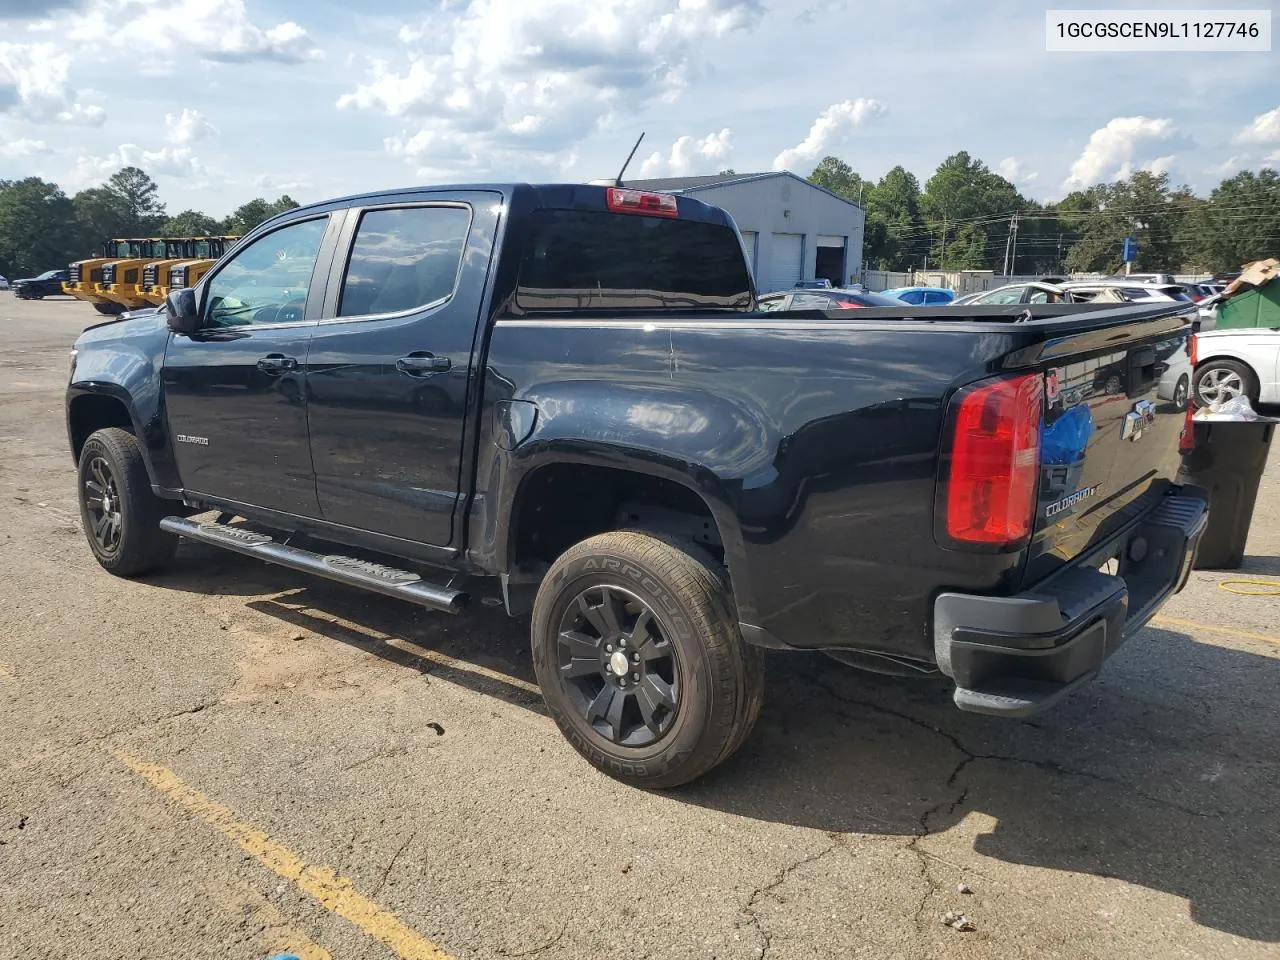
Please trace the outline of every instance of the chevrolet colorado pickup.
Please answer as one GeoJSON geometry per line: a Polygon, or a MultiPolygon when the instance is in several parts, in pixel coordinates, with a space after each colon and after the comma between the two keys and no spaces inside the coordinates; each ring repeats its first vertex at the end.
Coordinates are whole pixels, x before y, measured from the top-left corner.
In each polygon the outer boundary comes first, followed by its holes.
{"type": "Polygon", "coordinates": [[[65,411],[88,544],[106,571],[132,577],[163,567],[182,537],[453,614],[473,599],[502,602],[513,617],[531,613],[532,660],[551,717],[591,764],[631,784],[663,788],[692,780],[730,756],[749,734],[763,702],[763,649],[813,650],[880,673],[947,675],[959,709],[1013,717],[1038,712],[1077,688],[1185,582],[1207,514],[1203,493],[1174,483],[1188,413],[1156,396],[1160,370],[1192,351],[1188,304],[878,308],[760,313],[738,230],[725,212],[688,198],[609,187],[509,185],[419,189],[346,198],[286,212],[255,229],[193,288],[172,292],[159,312],[91,327],[76,341],[65,411]]]}

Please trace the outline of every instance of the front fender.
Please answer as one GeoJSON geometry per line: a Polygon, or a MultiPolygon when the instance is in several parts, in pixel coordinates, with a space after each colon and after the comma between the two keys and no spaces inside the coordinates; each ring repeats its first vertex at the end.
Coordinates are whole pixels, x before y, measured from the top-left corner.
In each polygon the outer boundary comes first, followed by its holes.
{"type": "Polygon", "coordinates": [[[79,399],[88,396],[109,397],[120,402],[128,412],[135,436],[140,440],[152,486],[174,490],[180,487],[165,420],[162,388],[161,369],[169,330],[162,317],[151,315],[104,324],[86,330],[76,342],[76,361],[66,399],[67,427],[73,450],[75,441],[73,414],[79,399]]]}

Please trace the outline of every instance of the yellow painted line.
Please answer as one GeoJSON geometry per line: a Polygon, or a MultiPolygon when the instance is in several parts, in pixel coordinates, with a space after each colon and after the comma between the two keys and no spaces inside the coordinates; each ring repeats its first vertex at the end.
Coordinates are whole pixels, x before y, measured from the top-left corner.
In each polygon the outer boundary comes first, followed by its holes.
{"type": "Polygon", "coordinates": [[[271,955],[288,954],[296,957],[300,960],[333,960],[332,954],[324,948],[302,935],[294,933],[272,940],[271,955]]]}
{"type": "Polygon", "coordinates": [[[1157,625],[1165,625],[1223,635],[1250,639],[1273,644],[1280,645],[1280,637],[1233,628],[1229,628],[1206,624],[1196,621],[1173,618],[1162,616],[1152,618],[1151,623],[1157,625]]]}
{"type": "MultiPolygon", "coordinates": [[[[142,761],[120,751],[110,751],[117,759],[159,791],[217,830],[279,876],[290,881],[330,911],[342,917],[385,945],[395,956],[407,960],[455,960],[450,955],[406,925],[397,917],[356,891],[350,880],[324,865],[311,865],[262,831],[237,820],[234,811],[189,786],[167,767],[142,761]]],[[[314,955],[303,960],[322,960],[328,953],[314,955]]]]}

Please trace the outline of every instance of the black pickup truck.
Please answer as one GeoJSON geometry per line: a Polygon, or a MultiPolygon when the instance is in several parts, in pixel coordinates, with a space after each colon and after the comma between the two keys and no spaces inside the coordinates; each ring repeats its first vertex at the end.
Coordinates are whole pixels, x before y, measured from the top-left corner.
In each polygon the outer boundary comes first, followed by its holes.
{"type": "Polygon", "coordinates": [[[75,344],[66,410],[87,537],[102,567],[126,577],[163,567],[183,537],[451,613],[473,600],[501,600],[514,617],[532,612],[532,660],[551,716],[590,763],[637,786],[666,787],[692,780],[729,756],[749,734],[763,701],[763,648],[824,651],[849,664],[890,674],[946,674],[961,710],[1020,717],[1048,707],[1080,685],[1185,582],[1207,514],[1202,492],[1173,483],[1189,414],[1158,399],[1159,370],[1191,359],[1190,305],[872,308],[849,311],[760,313],[737,228],[724,212],[689,198],[609,187],[508,185],[420,189],[353,197],[293,210],[259,226],[193,288],[173,293],[158,313],[90,327],[75,344]]]}

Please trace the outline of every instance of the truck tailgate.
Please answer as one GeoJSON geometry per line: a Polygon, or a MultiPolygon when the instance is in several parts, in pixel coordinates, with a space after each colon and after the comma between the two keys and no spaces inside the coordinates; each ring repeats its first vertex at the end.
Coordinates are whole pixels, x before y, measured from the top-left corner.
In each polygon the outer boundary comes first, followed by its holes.
{"type": "Polygon", "coordinates": [[[1041,475],[1033,534],[1021,583],[1033,584],[1109,537],[1166,493],[1174,481],[1179,463],[1179,441],[1186,419],[1191,369],[1190,355],[1191,329],[1186,317],[1168,316],[1158,320],[1142,319],[1122,325],[1075,334],[1047,342],[1040,358],[1045,380],[1044,420],[1041,431],[1041,475]]]}

